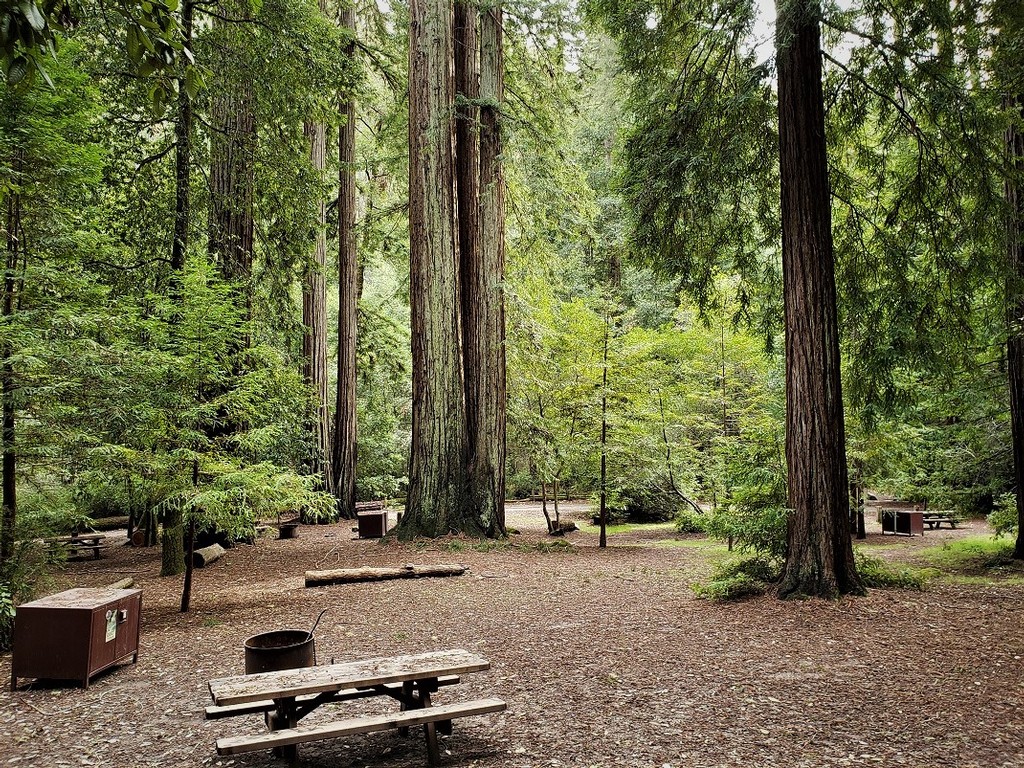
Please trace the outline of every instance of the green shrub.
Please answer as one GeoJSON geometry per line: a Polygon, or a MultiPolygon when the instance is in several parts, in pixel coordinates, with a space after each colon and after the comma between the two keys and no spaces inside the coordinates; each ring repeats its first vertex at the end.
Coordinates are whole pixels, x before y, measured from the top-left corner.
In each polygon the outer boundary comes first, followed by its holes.
{"type": "Polygon", "coordinates": [[[742,500],[736,500],[705,516],[704,530],[708,535],[721,540],[734,542],[742,552],[753,552],[770,559],[778,560],[784,558],[786,547],[786,530],[788,511],[785,507],[774,504],[762,505],[742,500]]]}
{"type": "Polygon", "coordinates": [[[5,584],[0,584],[0,651],[6,650],[11,647],[15,614],[15,605],[9,587],[5,584]]]}
{"type": "Polygon", "coordinates": [[[730,578],[713,580],[705,584],[694,584],[693,589],[698,598],[721,602],[741,599],[745,597],[756,596],[764,594],[768,587],[766,584],[744,574],[739,574],[730,578]]]}
{"type": "Polygon", "coordinates": [[[677,531],[681,533],[706,533],[707,513],[698,513],[691,507],[684,507],[676,515],[675,522],[677,531]]]}
{"type": "Polygon", "coordinates": [[[855,558],[857,571],[865,587],[877,589],[897,589],[924,590],[928,581],[922,573],[906,568],[895,568],[879,558],[870,556],[859,550],[855,550],[855,558]]]}
{"type": "Polygon", "coordinates": [[[530,472],[524,471],[516,471],[507,477],[506,488],[506,496],[510,499],[515,499],[517,500],[530,498],[536,489],[536,484],[533,476],[530,472]]]}
{"type": "MultiPolygon", "coordinates": [[[[626,483],[608,491],[606,502],[609,521],[643,523],[670,521],[676,517],[682,505],[682,501],[665,478],[639,478],[634,482],[626,483]]],[[[590,500],[596,515],[599,508],[599,496],[595,494],[590,500]]]]}
{"type": "Polygon", "coordinates": [[[716,566],[710,581],[705,584],[694,584],[693,589],[698,598],[721,602],[764,594],[778,577],[778,568],[773,561],[763,557],[756,557],[739,560],[727,561],[716,566]]]}
{"type": "Polygon", "coordinates": [[[1018,517],[1015,494],[1002,494],[995,502],[993,511],[987,516],[987,521],[994,529],[996,539],[1005,536],[1012,536],[1016,534],[1018,525],[1018,517]]]}

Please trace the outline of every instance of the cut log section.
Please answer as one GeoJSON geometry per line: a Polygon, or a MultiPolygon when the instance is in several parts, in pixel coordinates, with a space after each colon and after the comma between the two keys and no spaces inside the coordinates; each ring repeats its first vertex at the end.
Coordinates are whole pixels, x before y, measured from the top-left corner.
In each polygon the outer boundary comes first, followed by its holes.
{"type": "Polygon", "coordinates": [[[194,550],[193,555],[193,566],[201,568],[217,560],[225,553],[225,549],[220,545],[215,543],[203,548],[194,550]]]}
{"type": "Polygon", "coordinates": [[[403,566],[391,567],[366,567],[339,569],[320,571],[306,571],[305,576],[305,586],[310,587],[337,584],[379,581],[392,579],[457,576],[462,574],[467,570],[466,566],[454,564],[424,565],[408,564],[403,566]]]}

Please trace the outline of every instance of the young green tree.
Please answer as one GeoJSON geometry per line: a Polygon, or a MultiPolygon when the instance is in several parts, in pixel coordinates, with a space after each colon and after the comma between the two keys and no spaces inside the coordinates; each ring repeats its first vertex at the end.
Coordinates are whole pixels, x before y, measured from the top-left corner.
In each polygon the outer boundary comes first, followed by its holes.
{"type": "Polygon", "coordinates": [[[36,451],[32,440],[19,439],[18,414],[30,414],[40,403],[35,399],[48,369],[58,363],[58,342],[67,339],[66,317],[58,311],[60,297],[74,297],[77,291],[89,296],[78,262],[80,251],[89,245],[88,214],[91,208],[90,189],[99,182],[103,153],[89,134],[101,109],[87,78],[73,66],[77,49],[69,45],[50,65],[53,88],[47,86],[16,89],[0,83],[0,240],[4,248],[5,273],[0,302],[0,406],[2,413],[2,515],[0,519],[0,574],[5,574],[14,552],[17,527],[18,458],[36,451]]]}

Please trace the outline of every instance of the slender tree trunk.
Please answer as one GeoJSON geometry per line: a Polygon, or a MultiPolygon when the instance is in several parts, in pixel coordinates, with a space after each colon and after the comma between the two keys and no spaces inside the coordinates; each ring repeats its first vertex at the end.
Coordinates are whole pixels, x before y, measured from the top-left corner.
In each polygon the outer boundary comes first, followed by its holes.
{"type": "MultiPolygon", "coordinates": [[[[172,294],[180,301],[180,274],[184,268],[191,222],[191,198],[190,194],[191,172],[191,158],[193,123],[193,108],[191,99],[185,87],[184,76],[180,76],[178,81],[177,118],[174,126],[175,140],[175,210],[171,259],[172,281],[172,294]]],[[[194,4],[189,0],[185,0],[181,7],[181,30],[184,44],[191,45],[194,4]]]]}
{"type": "MultiPolygon", "coordinates": [[[[330,442],[330,411],[328,397],[326,285],[326,204],[322,198],[318,203],[315,241],[312,257],[304,274],[302,299],[303,339],[303,377],[313,396],[310,418],[309,451],[308,473],[320,478],[320,485],[323,490],[333,493],[332,452],[330,442]]],[[[322,179],[326,175],[326,126],[308,123],[303,127],[310,146],[311,166],[322,179]]],[[[326,15],[327,9],[325,0],[319,0],[320,11],[326,15]]]]}
{"type": "Polygon", "coordinates": [[[183,587],[180,605],[180,612],[188,612],[190,606],[194,566],[193,557],[195,549],[195,545],[196,525],[194,520],[190,520],[188,526],[188,531],[186,539],[185,556],[185,574],[183,582],[183,587]]]}
{"type": "MultiPolygon", "coordinates": [[[[178,82],[177,120],[175,126],[175,185],[175,211],[171,263],[171,296],[176,301],[181,302],[181,274],[184,269],[191,223],[191,157],[193,126],[193,107],[182,74],[178,82]]],[[[179,575],[185,569],[182,512],[176,509],[166,511],[163,519],[161,576],[179,575]]],[[[181,7],[181,26],[183,43],[191,49],[194,4],[189,0],[185,0],[181,7]]]]}
{"type": "Polygon", "coordinates": [[[506,380],[504,282],[505,256],[505,212],[504,181],[501,162],[502,148],[501,108],[504,98],[504,64],[501,5],[486,7],[480,17],[479,116],[480,130],[477,245],[475,266],[468,265],[463,250],[464,326],[466,330],[464,364],[467,380],[467,418],[470,448],[469,480],[474,507],[487,536],[503,536],[505,532],[504,510],[506,447],[506,380]]]}
{"type": "Polygon", "coordinates": [[[453,10],[452,0],[413,0],[410,4],[409,86],[411,314],[413,377],[412,439],[407,506],[397,531],[403,539],[419,535],[435,537],[458,531],[481,533],[465,513],[466,422],[463,390],[460,315],[461,298],[458,271],[458,239],[454,171],[454,134],[452,124],[454,105],[453,63],[454,59],[453,10]]]}
{"type": "MultiPolygon", "coordinates": [[[[1008,310],[1007,366],[1010,398],[1010,413],[1018,521],[1014,558],[1024,560],[1024,197],[1021,193],[1020,181],[1024,176],[1024,134],[1012,122],[1006,132],[1005,140],[1009,171],[1004,187],[1008,215],[1007,228],[1007,254],[1009,265],[1008,296],[1007,304],[1008,310]]],[[[1024,100],[1014,97],[1005,97],[1006,112],[1019,118],[1024,117],[1024,100]]]]}
{"type": "Polygon", "coordinates": [[[542,512],[546,522],[548,533],[554,533],[554,527],[547,508],[547,484],[542,480],[541,485],[541,490],[542,512]]]}
{"type": "MultiPolygon", "coordinates": [[[[332,459],[336,495],[342,517],[355,519],[357,457],[356,360],[358,308],[360,277],[355,229],[356,211],[355,157],[356,125],[356,103],[351,97],[341,107],[343,122],[339,129],[338,263],[339,267],[339,288],[337,386],[332,459]]],[[[345,50],[350,57],[355,55],[356,15],[354,5],[345,2],[342,7],[340,25],[351,31],[352,37],[345,50]]]]}
{"type": "Polygon", "coordinates": [[[480,487],[478,445],[480,441],[481,382],[480,335],[485,331],[480,327],[478,286],[482,281],[482,267],[480,233],[480,155],[479,108],[476,103],[479,95],[480,65],[478,42],[478,19],[475,5],[467,0],[454,0],[454,73],[456,117],[455,126],[455,167],[457,202],[458,243],[461,301],[461,325],[462,359],[466,415],[467,489],[467,514],[479,514],[483,521],[488,515],[480,506],[486,502],[486,487],[480,487]]]}
{"type": "MultiPolygon", "coordinates": [[[[2,442],[2,513],[0,521],[0,575],[12,560],[16,538],[17,505],[16,496],[16,416],[14,398],[16,386],[12,357],[14,352],[10,334],[6,334],[1,351],[2,361],[0,368],[0,397],[2,401],[2,414],[0,418],[0,438],[2,442]]],[[[11,324],[15,312],[15,293],[17,286],[16,274],[24,245],[21,221],[21,198],[18,192],[8,195],[5,228],[5,272],[3,284],[2,317],[5,324],[11,324]]],[[[22,155],[19,150],[12,165],[16,182],[20,182],[22,155]]]]}
{"type": "Polygon", "coordinates": [[[553,479],[552,488],[552,494],[555,519],[555,523],[554,530],[560,530],[559,490],[559,478],[557,474],[553,479]]]}
{"type": "Polygon", "coordinates": [[[830,193],[825,142],[820,41],[820,3],[815,0],[779,0],[777,7],[777,49],[784,299],[786,328],[787,454],[790,515],[787,536],[787,554],[779,596],[805,595],[827,597],[864,591],[855,568],[848,524],[848,489],[830,206],[830,193]]]}
{"type": "Polygon", "coordinates": [[[610,320],[606,317],[603,347],[601,418],[601,428],[600,443],[601,447],[600,466],[600,493],[599,522],[600,526],[599,547],[604,549],[607,545],[607,435],[608,431],[607,410],[608,358],[610,327],[610,320]]]}

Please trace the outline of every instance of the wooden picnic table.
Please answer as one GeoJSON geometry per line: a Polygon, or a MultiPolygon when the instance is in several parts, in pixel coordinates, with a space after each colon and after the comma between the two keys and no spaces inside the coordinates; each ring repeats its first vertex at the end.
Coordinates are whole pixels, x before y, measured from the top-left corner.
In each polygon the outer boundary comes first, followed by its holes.
{"type": "Polygon", "coordinates": [[[101,533],[85,533],[45,538],[44,542],[51,548],[62,547],[66,549],[69,555],[79,555],[92,554],[96,560],[100,558],[100,551],[109,546],[101,541],[107,537],[101,533]]]}
{"type": "Polygon", "coordinates": [[[216,743],[218,754],[225,755],[272,748],[280,755],[294,760],[297,744],[349,735],[397,728],[403,731],[413,726],[423,725],[430,763],[434,765],[440,760],[436,731],[449,732],[453,718],[503,711],[506,703],[498,699],[486,699],[434,706],[430,698],[440,687],[458,684],[461,675],[489,669],[490,663],[478,654],[456,649],[222,678],[210,681],[209,688],[215,706],[206,708],[206,717],[210,719],[264,712],[269,732],[254,735],[221,738],[216,743]],[[322,705],[381,695],[397,699],[401,709],[393,714],[353,717],[324,724],[298,725],[298,721],[322,705]]]}
{"type": "Polygon", "coordinates": [[[930,529],[941,528],[943,523],[948,524],[951,528],[955,529],[959,521],[955,513],[954,511],[945,511],[923,512],[923,524],[928,525],[930,529]]]}

